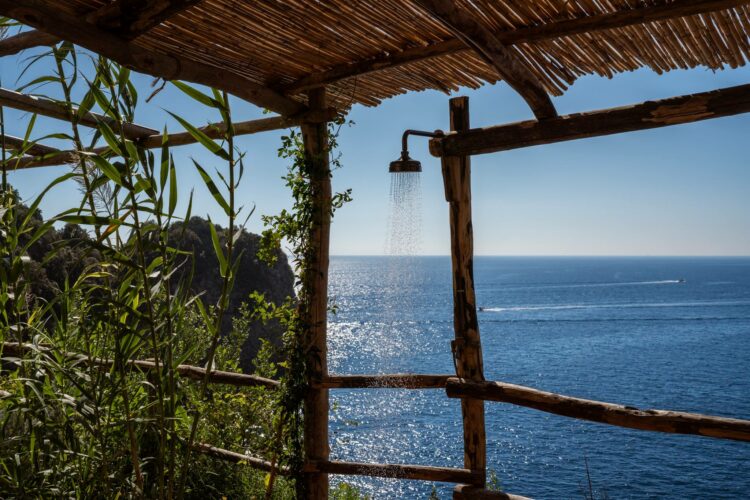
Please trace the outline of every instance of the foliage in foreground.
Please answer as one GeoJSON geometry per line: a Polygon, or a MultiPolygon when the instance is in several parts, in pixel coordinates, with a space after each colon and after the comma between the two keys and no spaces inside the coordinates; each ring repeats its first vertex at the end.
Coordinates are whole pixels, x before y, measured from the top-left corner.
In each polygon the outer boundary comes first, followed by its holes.
{"type": "MultiPolygon", "coordinates": [[[[233,309],[230,299],[243,257],[236,247],[244,233],[235,194],[244,172],[243,154],[236,148],[228,96],[215,91],[205,93],[175,82],[185,94],[215,111],[222,126],[215,140],[178,115],[172,115],[221,166],[212,173],[197,161],[192,162],[226,220],[223,232],[210,220],[209,229],[218,288],[208,295],[194,292],[195,258],[183,245],[185,222],[192,218],[192,196],[179,200],[177,168],[166,139],[156,154],[128,136],[125,124],[133,121],[139,97],[128,70],[102,58],[94,59],[89,72],[79,69],[78,55],[71,44],[61,43],[31,64],[50,63],[54,70],[27,85],[57,85],[70,127],[51,136],[69,142],[77,153],[69,172],[55,180],[25,208],[9,185],[8,175],[31,145],[35,116],[30,116],[23,149],[10,153],[3,145],[0,204],[0,341],[27,345],[13,355],[3,354],[0,394],[0,490],[4,498],[108,498],[129,497],[168,498],[289,498],[300,494],[299,483],[198,453],[196,446],[203,443],[262,458],[300,472],[301,395],[304,391],[304,357],[301,351],[297,303],[290,298],[282,304],[258,295],[231,320],[233,309]],[[179,378],[177,366],[184,363],[237,372],[240,345],[255,318],[277,319],[285,328],[282,371],[272,361],[272,347],[266,345],[254,362],[257,374],[282,379],[282,391],[212,385],[205,379],[197,382],[179,378]],[[39,278],[29,256],[37,242],[51,238],[63,223],[69,232],[34,259],[48,265],[67,251],[76,255],[77,269],[53,268],[62,273],[47,292],[33,289],[39,278]],[[78,182],[81,196],[68,209],[44,222],[37,208],[51,188],[66,182],[78,182]],[[104,115],[92,137],[86,139],[78,121],[90,109],[104,115]],[[150,359],[157,368],[144,372],[132,368],[129,359],[150,359]],[[186,209],[178,215],[178,200],[186,209]],[[72,95],[83,95],[75,105],[72,95]],[[226,336],[227,322],[234,326],[226,336]]],[[[263,256],[278,255],[280,239],[266,238],[263,256]]],[[[305,246],[306,228],[294,227],[295,244],[305,246]]],[[[298,210],[310,202],[304,192],[295,194],[298,210]]],[[[297,255],[297,273],[305,273],[305,254],[297,255]]],[[[289,226],[271,232],[281,238],[290,238],[289,226]]],[[[306,175],[290,173],[304,183],[306,175]]]]}

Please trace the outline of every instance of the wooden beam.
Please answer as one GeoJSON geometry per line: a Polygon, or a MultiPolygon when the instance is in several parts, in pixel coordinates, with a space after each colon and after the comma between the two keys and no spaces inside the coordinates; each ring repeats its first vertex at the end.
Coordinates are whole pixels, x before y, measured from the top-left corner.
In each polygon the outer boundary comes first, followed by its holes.
{"type": "MultiPolygon", "coordinates": [[[[452,274],[454,328],[455,336],[452,346],[457,376],[479,381],[484,380],[482,352],[476,306],[473,272],[473,234],[471,196],[471,173],[470,156],[452,156],[441,159],[446,199],[449,203],[452,274]]],[[[479,472],[471,484],[481,488],[485,487],[486,461],[486,439],[483,401],[466,398],[461,400],[464,443],[464,467],[479,472]]],[[[460,97],[449,100],[450,130],[460,132],[468,129],[470,125],[468,97],[460,97]]]]}
{"type": "Polygon", "coordinates": [[[643,410],[633,407],[572,397],[502,382],[474,381],[452,377],[447,383],[446,390],[448,397],[457,398],[476,398],[488,401],[504,402],[559,415],[634,429],[672,433],[686,434],[741,441],[750,441],[750,420],[744,420],[691,413],[649,409],[643,410]]]}
{"type": "Polygon", "coordinates": [[[146,33],[170,18],[202,2],[204,0],[115,0],[90,15],[87,19],[101,28],[126,40],[132,40],[146,33]]]}
{"type": "MultiPolygon", "coordinates": [[[[259,386],[271,388],[278,388],[280,384],[278,381],[254,375],[214,370],[209,375],[209,383],[248,387],[259,386]]],[[[49,347],[30,344],[21,344],[14,342],[6,342],[2,344],[3,357],[9,355],[15,357],[22,357],[26,354],[39,350],[46,352],[53,352],[49,347]]],[[[79,362],[105,369],[110,369],[114,364],[113,360],[101,358],[93,358],[83,354],[75,353],[63,353],[67,358],[74,359],[79,362]]],[[[203,382],[206,372],[205,368],[189,365],[178,365],[177,372],[183,377],[203,382]]],[[[127,360],[125,363],[135,369],[146,372],[156,370],[155,362],[144,360],[127,360]]]]}
{"type": "MultiPolygon", "coordinates": [[[[585,33],[590,33],[659,21],[729,9],[749,4],[750,0],[675,0],[670,2],[654,5],[644,4],[631,9],[573,19],[557,21],[492,33],[501,44],[512,45],[549,40],[585,33]]],[[[339,66],[303,77],[283,88],[283,93],[292,94],[307,89],[330,84],[342,80],[433,58],[469,50],[462,40],[454,38],[422,47],[416,47],[393,53],[386,54],[339,66]]]]}
{"type": "MultiPolygon", "coordinates": [[[[37,97],[6,89],[0,88],[0,105],[49,117],[69,121],[68,109],[62,104],[44,97],[37,97]]],[[[159,134],[158,130],[148,128],[137,124],[126,123],[122,126],[127,139],[136,140],[159,134]]],[[[88,112],[78,119],[79,124],[89,127],[96,127],[102,122],[112,125],[113,121],[109,116],[88,112]]],[[[77,113],[78,108],[74,107],[72,112],[77,113]]]]}
{"type": "Polygon", "coordinates": [[[268,472],[274,471],[278,474],[283,475],[290,475],[292,471],[287,467],[279,467],[266,460],[251,456],[234,452],[203,443],[196,443],[193,447],[195,450],[203,454],[226,461],[249,466],[254,469],[261,470],[268,472]]]}
{"type": "Polygon", "coordinates": [[[7,38],[0,40],[0,57],[4,56],[13,55],[25,49],[41,46],[50,46],[60,42],[59,38],[49,34],[36,30],[29,30],[7,38]]]}
{"type": "Polygon", "coordinates": [[[330,375],[319,384],[321,387],[332,388],[395,388],[418,389],[444,388],[447,380],[451,375],[394,374],[382,375],[379,374],[375,375],[330,375]]]}
{"type": "Polygon", "coordinates": [[[294,116],[307,108],[301,103],[288,98],[267,87],[254,83],[239,75],[221,68],[188,58],[178,53],[167,54],[148,49],[126,41],[99,28],[76,16],[63,12],[51,0],[27,0],[21,3],[14,0],[0,0],[0,14],[81,46],[137,71],[168,80],[183,80],[205,85],[227,91],[258,106],[266,108],[285,116],[294,116]]]}
{"type": "MultiPolygon", "coordinates": [[[[302,323],[308,386],[304,402],[304,458],[306,463],[315,461],[326,462],[330,452],[328,439],[329,399],[328,389],[314,387],[328,377],[327,356],[328,272],[329,268],[330,232],[332,209],[332,194],[327,123],[303,123],[301,130],[304,148],[304,159],[309,178],[311,221],[309,246],[307,255],[309,266],[301,277],[300,319],[302,323]]],[[[327,500],[329,493],[329,476],[322,471],[304,473],[304,497],[311,500],[327,500]]],[[[308,95],[309,109],[327,109],[325,89],[314,89],[308,95]]]]}
{"type": "Polygon", "coordinates": [[[304,471],[309,472],[323,472],[331,474],[350,475],[358,475],[372,477],[377,477],[459,483],[469,483],[476,482],[479,475],[476,471],[454,468],[396,464],[375,464],[355,462],[327,461],[319,461],[306,463],[304,471]]]}
{"type": "Polygon", "coordinates": [[[628,106],[563,116],[545,121],[526,121],[447,134],[443,137],[430,140],[430,151],[434,156],[475,155],[559,142],[687,123],[750,112],[750,84],[718,90],[654,101],[628,106]]]}
{"type": "Polygon", "coordinates": [[[24,154],[39,156],[60,153],[58,149],[40,144],[25,141],[24,139],[8,135],[0,136],[0,139],[7,149],[19,152],[23,151],[24,154]]]}
{"type": "Polygon", "coordinates": [[[451,0],[417,0],[417,3],[448,28],[455,36],[477,52],[489,65],[493,67],[504,80],[525,99],[538,119],[545,119],[555,117],[557,113],[551,100],[541,83],[521,61],[515,53],[501,42],[469,12],[460,7],[451,0]]]}
{"type": "MultiPolygon", "coordinates": [[[[237,136],[284,129],[301,125],[305,121],[311,122],[332,120],[338,116],[337,112],[332,108],[322,111],[309,111],[300,116],[294,117],[271,117],[235,123],[234,128],[237,136]]],[[[40,156],[30,157],[10,161],[9,166],[16,170],[42,167],[66,165],[78,161],[78,151],[62,151],[50,152],[40,156]]],[[[193,144],[197,142],[189,132],[167,134],[167,144],[172,147],[193,144]]],[[[150,149],[162,147],[163,136],[157,133],[138,140],[141,145],[150,149]]],[[[223,137],[224,123],[214,123],[199,129],[211,138],[218,138],[223,137]]],[[[109,151],[109,147],[100,147],[86,152],[97,154],[103,154],[109,151]]]]}

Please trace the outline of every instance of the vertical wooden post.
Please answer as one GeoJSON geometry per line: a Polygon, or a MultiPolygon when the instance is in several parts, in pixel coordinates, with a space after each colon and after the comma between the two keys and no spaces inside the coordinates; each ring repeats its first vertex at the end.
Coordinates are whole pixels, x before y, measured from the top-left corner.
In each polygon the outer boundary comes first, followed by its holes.
{"type": "MultiPolygon", "coordinates": [[[[331,215],[331,174],[329,162],[327,123],[304,123],[301,127],[306,158],[310,166],[310,181],[312,190],[313,218],[312,236],[310,241],[311,259],[308,272],[302,279],[308,301],[302,320],[305,327],[305,345],[309,376],[308,380],[309,386],[304,405],[304,440],[305,462],[327,461],[329,457],[328,428],[329,397],[327,388],[322,388],[320,383],[327,375],[327,322],[329,247],[331,215]]],[[[328,498],[329,481],[327,473],[313,472],[304,474],[305,499],[323,500],[328,498]]],[[[324,88],[310,90],[308,95],[310,109],[326,110],[326,96],[324,88]]]]}
{"type": "MultiPolygon", "coordinates": [[[[454,319],[455,339],[452,344],[457,376],[473,380],[484,380],[482,354],[478,324],[473,276],[473,233],[471,207],[471,180],[470,157],[466,156],[442,157],[442,167],[446,198],[449,203],[450,217],[452,269],[453,277],[454,319]]],[[[480,473],[480,481],[473,485],[484,489],[486,478],[486,445],[483,401],[465,398],[461,402],[462,408],[464,439],[464,467],[480,473]]],[[[469,97],[458,97],[450,100],[450,126],[452,131],[469,130],[469,97]]]]}

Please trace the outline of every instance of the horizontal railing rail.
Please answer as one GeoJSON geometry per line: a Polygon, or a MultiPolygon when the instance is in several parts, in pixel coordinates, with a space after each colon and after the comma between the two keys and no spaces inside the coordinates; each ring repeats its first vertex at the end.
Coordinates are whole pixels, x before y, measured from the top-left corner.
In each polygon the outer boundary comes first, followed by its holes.
{"type": "Polygon", "coordinates": [[[341,388],[392,388],[415,389],[440,389],[445,388],[447,380],[455,375],[429,374],[411,374],[404,373],[400,374],[381,374],[349,375],[330,375],[318,384],[320,387],[336,389],[341,388]]]}
{"type": "MultiPolygon", "coordinates": [[[[277,381],[255,375],[215,370],[211,370],[208,381],[215,384],[222,384],[238,386],[261,386],[271,388],[276,388],[281,384],[277,381]]],[[[35,351],[54,352],[49,346],[12,342],[4,342],[3,347],[3,357],[11,356],[22,357],[24,353],[29,353],[35,351]]],[[[65,357],[80,362],[108,369],[114,365],[114,360],[102,358],[91,357],[78,353],[62,352],[65,357]]],[[[190,365],[178,365],[176,370],[182,377],[202,381],[206,374],[206,368],[190,365]]],[[[156,370],[155,362],[147,360],[131,360],[124,362],[129,366],[144,372],[156,370]]]]}
{"type": "Polygon", "coordinates": [[[478,382],[454,377],[447,380],[446,391],[449,398],[470,398],[491,401],[503,402],[564,416],[622,427],[642,430],[703,436],[724,439],[743,441],[750,441],[750,420],[712,416],[694,413],[640,408],[567,396],[503,382],[491,381],[478,382]]]}

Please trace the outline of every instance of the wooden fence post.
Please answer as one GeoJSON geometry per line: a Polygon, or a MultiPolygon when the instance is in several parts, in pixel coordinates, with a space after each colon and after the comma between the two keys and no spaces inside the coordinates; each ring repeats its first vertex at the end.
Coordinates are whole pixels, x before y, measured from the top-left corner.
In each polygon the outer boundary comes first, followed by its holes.
{"type": "MultiPolygon", "coordinates": [[[[320,384],[327,376],[327,330],[329,246],[331,215],[331,174],[329,160],[327,122],[308,123],[301,125],[306,160],[311,162],[310,180],[312,191],[313,224],[310,245],[312,258],[309,263],[309,269],[303,279],[303,286],[307,288],[306,295],[309,300],[302,319],[306,329],[304,336],[309,375],[309,385],[304,404],[304,441],[305,463],[327,461],[329,457],[328,428],[329,390],[320,384]]],[[[327,472],[305,472],[304,477],[306,498],[312,500],[323,500],[328,498],[329,483],[327,472]]],[[[310,109],[326,110],[326,96],[324,88],[312,89],[308,94],[310,109]]]]}
{"type": "MultiPolygon", "coordinates": [[[[482,354],[479,332],[473,277],[473,234],[471,208],[471,184],[470,157],[466,156],[443,157],[442,162],[446,199],[449,203],[453,284],[455,340],[451,343],[458,377],[479,381],[484,380],[482,354]]],[[[486,481],[486,444],[483,401],[464,397],[461,402],[462,408],[464,439],[464,467],[478,473],[479,480],[473,485],[483,489],[486,481]]],[[[450,100],[450,130],[459,132],[469,129],[469,97],[458,97],[450,100]]]]}

